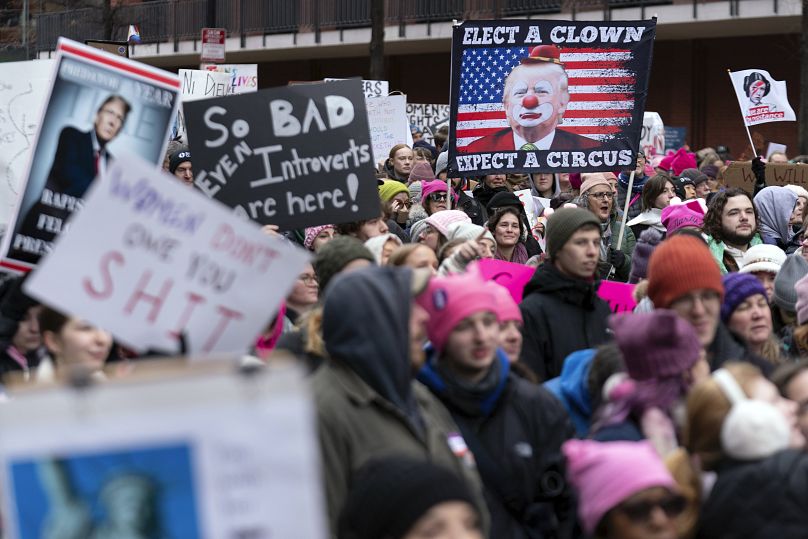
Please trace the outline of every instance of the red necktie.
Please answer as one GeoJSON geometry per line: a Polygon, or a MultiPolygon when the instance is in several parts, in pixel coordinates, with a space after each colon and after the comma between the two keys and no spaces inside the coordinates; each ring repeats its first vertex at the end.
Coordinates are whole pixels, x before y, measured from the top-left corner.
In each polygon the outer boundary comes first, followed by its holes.
{"type": "Polygon", "coordinates": [[[94,175],[97,176],[99,171],[100,151],[96,151],[95,153],[94,162],[94,175]]]}

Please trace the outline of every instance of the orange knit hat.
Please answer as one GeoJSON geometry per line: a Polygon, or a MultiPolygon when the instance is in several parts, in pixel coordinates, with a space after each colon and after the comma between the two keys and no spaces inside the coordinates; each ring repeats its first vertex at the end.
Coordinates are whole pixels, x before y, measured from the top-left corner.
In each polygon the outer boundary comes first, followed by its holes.
{"type": "Polygon", "coordinates": [[[707,289],[717,291],[723,299],[724,292],[720,270],[708,247],[696,237],[681,235],[663,241],[652,253],[648,268],[648,295],[656,308],[667,308],[677,299],[691,291],[699,289],[707,289]]]}

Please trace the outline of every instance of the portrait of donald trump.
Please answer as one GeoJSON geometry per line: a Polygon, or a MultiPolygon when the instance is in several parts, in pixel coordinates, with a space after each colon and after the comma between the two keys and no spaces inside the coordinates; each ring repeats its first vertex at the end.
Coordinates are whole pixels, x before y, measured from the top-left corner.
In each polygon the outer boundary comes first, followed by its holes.
{"type": "Polygon", "coordinates": [[[558,128],[562,121],[570,100],[567,74],[561,61],[559,48],[554,45],[541,45],[531,49],[528,56],[521,59],[519,64],[513,68],[504,81],[502,101],[509,127],[479,138],[468,145],[461,151],[471,153],[522,150],[581,150],[597,148],[601,145],[598,141],[558,128]]]}

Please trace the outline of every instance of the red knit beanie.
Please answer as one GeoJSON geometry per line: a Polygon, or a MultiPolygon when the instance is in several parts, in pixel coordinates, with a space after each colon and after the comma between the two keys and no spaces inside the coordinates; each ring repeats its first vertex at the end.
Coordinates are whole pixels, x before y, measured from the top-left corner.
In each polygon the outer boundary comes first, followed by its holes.
{"type": "Polygon", "coordinates": [[[703,241],[691,236],[679,235],[663,241],[654,251],[650,259],[648,269],[648,295],[656,308],[668,308],[674,301],[693,290],[706,289],[715,291],[723,298],[724,291],[719,268],[710,251],[703,241]]]}

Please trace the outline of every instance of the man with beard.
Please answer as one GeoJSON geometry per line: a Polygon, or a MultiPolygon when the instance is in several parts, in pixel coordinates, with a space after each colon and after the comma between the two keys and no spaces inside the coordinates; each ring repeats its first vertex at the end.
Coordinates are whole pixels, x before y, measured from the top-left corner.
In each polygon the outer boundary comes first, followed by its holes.
{"type": "Polygon", "coordinates": [[[722,273],[737,272],[742,264],[743,256],[749,248],[762,243],[758,230],[758,214],[751,197],[747,192],[739,188],[732,188],[719,193],[714,197],[704,218],[703,232],[707,235],[707,242],[711,252],[716,260],[722,273]]]}

